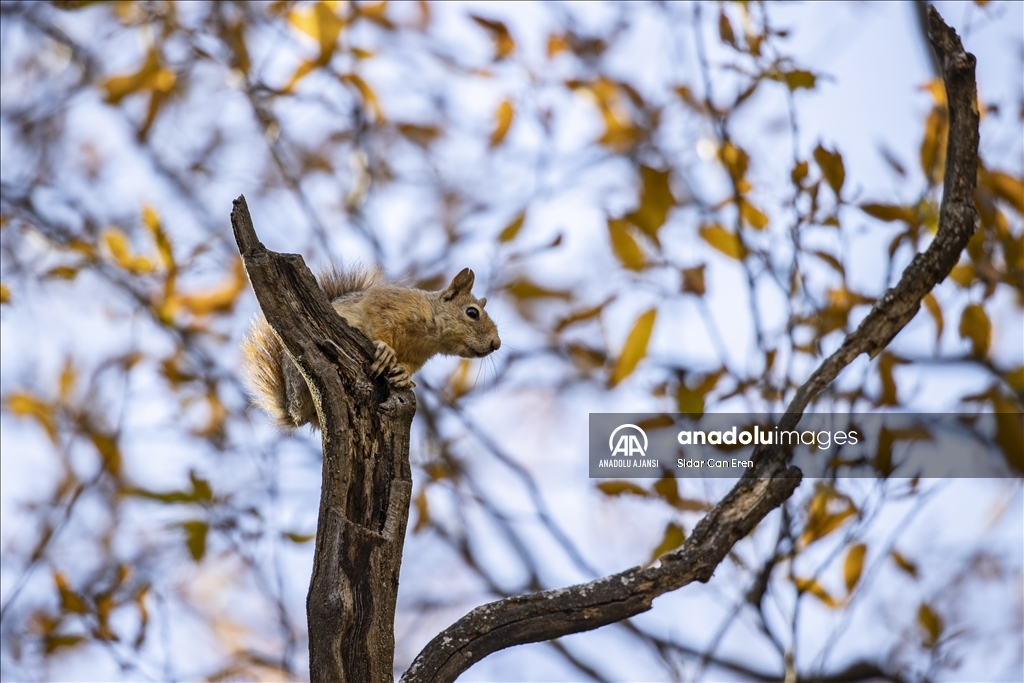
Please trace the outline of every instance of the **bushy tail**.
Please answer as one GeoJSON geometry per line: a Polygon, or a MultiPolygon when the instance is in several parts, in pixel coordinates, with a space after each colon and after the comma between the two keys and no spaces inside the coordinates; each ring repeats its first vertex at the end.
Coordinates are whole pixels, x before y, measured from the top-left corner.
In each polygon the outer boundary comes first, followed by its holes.
{"type": "MultiPolygon", "coordinates": [[[[285,363],[291,362],[263,315],[259,313],[254,319],[249,332],[241,344],[243,373],[249,385],[252,402],[264,411],[279,429],[290,431],[301,425],[289,412],[289,405],[296,403],[287,395],[285,377],[285,363]]],[[[381,281],[381,272],[376,269],[356,268],[346,272],[333,265],[317,274],[318,283],[330,301],[365,290],[381,281]]],[[[304,386],[299,391],[308,391],[304,386]]]]}

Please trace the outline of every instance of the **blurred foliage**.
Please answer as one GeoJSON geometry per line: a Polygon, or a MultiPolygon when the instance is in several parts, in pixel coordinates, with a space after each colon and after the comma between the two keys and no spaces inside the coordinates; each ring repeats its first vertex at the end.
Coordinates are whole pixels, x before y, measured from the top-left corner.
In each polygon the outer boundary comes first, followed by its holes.
{"type": "MultiPolygon", "coordinates": [[[[160,2],[5,2],[2,6],[2,264],[4,472],[4,510],[2,660],[5,679],[59,677],[85,651],[97,677],[136,679],[291,679],[305,676],[304,596],[315,524],[319,445],[306,435],[275,435],[248,405],[237,375],[237,343],[256,308],[226,222],[232,197],[246,193],[259,231],[272,249],[303,253],[309,262],[370,260],[427,288],[469,263],[480,273],[508,349],[484,374],[469,361],[433,362],[420,383],[415,512],[398,619],[401,667],[433,633],[474,604],[650,561],[678,545],[715,496],[676,480],[587,483],[589,499],[618,511],[643,509],[658,519],[643,551],[617,565],[595,565],[565,510],[548,506],[543,478],[502,445],[519,421],[549,437],[531,405],[642,406],[697,415],[725,408],[777,411],[936,231],[948,117],[942,80],[929,81],[916,167],[882,150],[895,190],[867,197],[839,147],[801,132],[800,104],[831,78],[788,55],[789,31],[772,23],[772,7],[755,3],[532,6],[522,20],[423,2],[160,2]],[[871,259],[850,245],[858,240],[882,246],[871,259]]],[[[880,495],[838,480],[806,484],[781,514],[777,539],[735,552],[729,576],[748,588],[706,649],[629,625],[673,677],[692,661],[740,674],[780,671],[797,646],[797,616],[809,597],[833,611],[849,610],[862,592],[892,593],[877,578],[884,570],[902,573],[897,647],[874,664],[906,675],[954,669],[974,631],[950,628],[970,580],[1019,586],[1019,567],[979,547],[963,549],[965,571],[924,581],[929,566],[870,533],[872,521],[889,503],[922,507],[930,494],[918,481],[894,483],[880,495]],[[749,609],[776,660],[741,666],[715,650],[741,609],[749,609]],[[783,620],[769,623],[761,604],[774,591],[783,620]]],[[[915,406],[919,375],[970,374],[977,391],[950,389],[949,407],[1019,414],[1024,396],[1022,353],[995,344],[1001,330],[1019,330],[1024,302],[1024,186],[1018,169],[983,164],[978,173],[979,230],[948,281],[931,294],[906,336],[820,398],[823,411],[915,406]],[[931,349],[914,334],[933,325],[931,349]]],[[[588,663],[560,643],[555,652],[573,672],[590,679],[612,661],[588,663]]],[[[1022,469],[1018,422],[1008,420],[999,435],[1010,466],[1022,469]]],[[[1021,131],[1011,106],[980,102],[986,119],[1021,131]]],[[[880,476],[888,473],[892,434],[875,461],[880,476]]],[[[548,457],[577,461],[583,447],[548,457]]]]}

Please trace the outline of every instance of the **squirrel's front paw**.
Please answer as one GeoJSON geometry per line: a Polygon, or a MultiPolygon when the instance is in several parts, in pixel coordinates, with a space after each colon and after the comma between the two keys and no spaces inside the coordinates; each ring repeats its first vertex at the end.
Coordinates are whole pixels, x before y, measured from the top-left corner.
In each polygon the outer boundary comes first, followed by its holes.
{"type": "Polygon", "coordinates": [[[398,362],[396,351],[386,343],[381,341],[376,343],[376,353],[374,362],[371,366],[371,371],[375,376],[382,375],[386,376],[389,382],[393,387],[401,389],[415,387],[408,370],[398,362]]]}

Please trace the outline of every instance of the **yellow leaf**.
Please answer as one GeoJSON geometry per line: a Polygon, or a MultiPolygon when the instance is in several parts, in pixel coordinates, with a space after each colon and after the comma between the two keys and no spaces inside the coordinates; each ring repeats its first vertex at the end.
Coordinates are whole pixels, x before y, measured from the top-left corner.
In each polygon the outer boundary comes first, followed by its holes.
{"type": "Polygon", "coordinates": [[[645,497],[649,494],[645,489],[634,483],[626,481],[616,480],[614,481],[604,481],[597,484],[597,488],[605,494],[611,496],[616,496],[628,494],[645,497]]]}
{"type": "Polygon", "coordinates": [[[61,372],[59,383],[59,396],[62,401],[66,401],[72,394],[76,380],[76,372],[70,357],[66,360],[61,372]]]}
{"type": "Polygon", "coordinates": [[[186,535],[186,544],[191,556],[195,562],[199,562],[205,554],[207,541],[208,527],[208,523],[198,520],[192,520],[181,523],[186,535]]]}
{"type": "Polygon", "coordinates": [[[758,230],[764,229],[768,225],[769,221],[768,217],[761,211],[747,200],[741,198],[739,202],[739,208],[740,214],[745,223],[758,230]]]}
{"type": "Polygon", "coordinates": [[[793,92],[799,88],[812,89],[816,86],[816,75],[811,72],[804,70],[792,70],[783,73],[782,77],[788,88],[793,92]]]}
{"type": "Polygon", "coordinates": [[[678,548],[685,542],[685,534],[681,526],[674,522],[670,522],[666,527],[662,539],[653,551],[648,564],[653,564],[658,558],[666,553],[678,548]]]}
{"type": "Polygon", "coordinates": [[[809,165],[807,161],[799,161],[794,167],[791,172],[791,180],[796,185],[800,185],[801,181],[808,175],[809,165]]]}
{"type": "Polygon", "coordinates": [[[684,511],[705,511],[709,510],[711,506],[704,502],[687,498],[680,497],[678,490],[678,480],[669,473],[667,473],[652,486],[653,492],[675,508],[684,511]]]}
{"type": "Polygon", "coordinates": [[[732,259],[742,260],[746,253],[746,249],[736,234],[726,229],[719,224],[704,225],[699,230],[700,236],[711,246],[732,259]]]}
{"type": "Polygon", "coordinates": [[[543,298],[555,298],[569,301],[572,297],[569,291],[548,289],[526,279],[520,279],[509,284],[505,288],[511,295],[518,299],[543,298]]]}
{"type": "Polygon", "coordinates": [[[345,24],[344,20],[335,13],[332,7],[335,3],[329,3],[321,1],[311,6],[291,11],[288,15],[288,21],[297,29],[317,41],[320,47],[321,55],[321,63],[325,63],[336,47],[338,37],[345,24]]]}
{"type": "Polygon", "coordinates": [[[866,549],[866,545],[862,543],[858,543],[851,547],[847,554],[844,564],[844,576],[847,592],[851,593],[861,577],[866,549]]]}
{"type": "Polygon", "coordinates": [[[498,239],[500,243],[506,243],[511,241],[517,236],[523,225],[525,220],[525,210],[518,213],[506,227],[500,232],[498,239]]]}
{"type": "Polygon", "coordinates": [[[883,351],[880,355],[878,365],[878,369],[881,386],[881,395],[877,402],[878,406],[887,405],[898,405],[897,386],[894,377],[893,371],[895,366],[899,361],[893,354],[883,351]]]}
{"type": "Polygon", "coordinates": [[[44,429],[53,442],[58,443],[55,407],[26,392],[16,392],[8,396],[7,401],[8,408],[13,414],[18,416],[33,417],[44,429]]]}
{"type": "Polygon", "coordinates": [[[668,212],[675,203],[675,199],[670,189],[670,174],[668,170],[660,171],[641,164],[640,171],[642,185],[638,208],[624,217],[657,242],[657,233],[661,226],[665,223],[668,212]]]}
{"type": "Polygon", "coordinates": [[[706,292],[705,269],[705,264],[699,266],[682,270],[682,291],[688,293],[692,293],[698,296],[704,296],[706,292]]]}
{"type": "Polygon", "coordinates": [[[1008,384],[1016,390],[1019,391],[1024,391],[1024,366],[1021,366],[1004,374],[1004,377],[1008,384]]]}
{"type": "Polygon", "coordinates": [[[988,317],[981,305],[977,304],[970,304],[964,310],[961,317],[959,328],[959,334],[961,338],[969,338],[971,342],[973,355],[977,357],[984,357],[987,353],[990,345],[992,328],[988,317]]]}
{"type": "Polygon", "coordinates": [[[603,311],[604,307],[614,299],[614,295],[600,304],[595,306],[576,311],[560,319],[554,328],[556,332],[560,332],[570,325],[597,317],[603,311]]]}
{"type": "Polygon", "coordinates": [[[933,294],[930,291],[923,299],[925,306],[931,316],[932,316],[936,326],[936,342],[940,339],[944,327],[943,316],[941,309],[933,294]]]}
{"type": "Polygon", "coordinates": [[[437,126],[422,126],[408,123],[404,123],[397,126],[400,133],[410,141],[419,146],[425,148],[440,136],[442,131],[437,126]]]}
{"type": "Polygon", "coordinates": [[[159,215],[154,208],[147,204],[143,205],[142,219],[145,226],[149,229],[153,236],[162,262],[165,268],[169,271],[174,270],[176,266],[173,255],[173,251],[168,237],[163,229],[159,215]]]}
{"type": "Polygon", "coordinates": [[[840,153],[836,151],[829,151],[819,144],[812,153],[821,170],[824,177],[838,198],[845,179],[845,171],[843,161],[840,153]]]}
{"type": "Polygon", "coordinates": [[[495,52],[495,60],[501,60],[512,54],[515,48],[515,43],[504,23],[497,21],[487,19],[476,15],[470,15],[471,19],[486,30],[490,35],[494,44],[495,52]]]}
{"type": "Polygon", "coordinates": [[[630,375],[639,363],[646,355],[648,343],[651,336],[657,313],[657,309],[650,309],[639,317],[628,335],[625,343],[612,371],[608,384],[613,387],[630,375]]]}
{"type": "Polygon", "coordinates": [[[428,526],[431,520],[428,501],[426,494],[425,489],[421,489],[415,498],[414,502],[417,512],[417,520],[413,529],[413,533],[419,533],[428,526]]]}
{"type": "Polygon", "coordinates": [[[809,501],[807,505],[807,517],[804,530],[798,541],[798,547],[802,548],[834,531],[848,518],[856,513],[857,509],[849,498],[835,490],[832,485],[825,483],[818,483],[815,494],[809,501]]]}
{"type": "Polygon", "coordinates": [[[317,61],[313,60],[303,60],[296,69],[288,83],[283,88],[284,92],[292,92],[297,83],[319,65],[317,61]]]}
{"type": "Polygon", "coordinates": [[[236,259],[234,263],[234,275],[224,283],[205,292],[193,294],[176,296],[174,303],[189,310],[194,315],[206,315],[212,313],[226,313],[231,311],[239,293],[243,291],[247,284],[246,275],[241,260],[236,259]]]}
{"type": "Polygon", "coordinates": [[[132,255],[127,235],[115,227],[109,227],[101,234],[101,240],[117,264],[126,270],[134,274],[143,274],[152,272],[154,267],[151,261],[145,257],[132,255]]]}
{"type": "Polygon", "coordinates": [[[121,456],[119,446],[115,437],[99,431],[90,430],[88,435],[99,453],[104,466],[109,472],[115,476],[120,475],[121,469],[121,456]]]}
{"type": "Polygon", "coordinates": [[[810,593],[819,599],[822,603],[831,608],[838,607],[838,603],[824,588],[817,580],[807,578],[793,577],[793,581],[799,593],[810,593]]]}
{"type": "Polygon", "coordinates": [[[490,136],[490,146],[495,147],[503,141],[507,134],[514,118],[514,107],[510,100],[507,99],[499,104],[495,114],[495,125],[490,136]]]}
{"type": "Polygon", "coordinates": [[[742,192],[746,191],[746,184],[745,175],[749,165],[749,156],[743,149],[736,146],[731,142],[727,142],[718,149],[718,154],[721,161],[729,173],[734,183],[742,192]]]}
{"type": "Polygon", "coordinates": [[[463,396],[471,390],[472,386],[470,379],[470,374],[471,364],[469,359],[461,359],[457,364],[455,369],[448,378],[448,387],[450,392],[455,399],[463,396]]]}
{"type": "Polygon", "coordinates": [[[355,86],[361,95],[366,106],[370,109],[377,121],[384,121],[384,116],[377,97],[375,93],[369,85],[358,75],[354,73],[349,73],[341,76],[341,80],[346,83],[355,86]]]}
{"type": "Polygon", "coordinates": [[[85,614],[90,611],[88,606],[83,597],[70,588],[67,578],[61,572],[54,572],[54,579],[58,589],[61,599],[61,608],[63,611],[81,614],[85,614]]]}
{"type": "Polygon", "coordinates": [[[643,269],[645,265],[645,258],[642,250],[631,234],[629,225],[624,219],[613,219],[609,218],[607,222],[613,250],[623,266],[629,269],[638,271],[643,269]]]}
{"type": "Polygon", "coordinates": [[[908,559],[896,550],[891,550],[890,555],[899,568],[916,579],[918,575],[918,570],[916,564],[908,559]]]}
{"type": "Polygon", "coordinates": [[[305,543],[315,538],[315,534],[301,534],[294,532],[282,532],[282,537],[295,543],[300,544],[305,543]]]}
{"type": "Polygon", "coordinates": [[[936,645],[943,631],[944,627],[942,618],[926,603],[922,603],[918,611],[918,623],[925,635],[923,642],[924,647],[930,649],[936,645]]]}
{"type": "Polygon", "coordinates": [[[963,264],[957,264],[952,270],[949,277],[955,282],[962,287],[968,287],[973,282],[975,275],[975,270],[973,264],[968,262],[963,264]]]}
{"type": "Polygon", "coordinates": [[[916,214],[912,208],[902,206],[872,203],[860,204],[860,208],[866,213],[877,219],[888,222],[899,221],[903,221],[910,225],[916,224],[916,214]]]}
{"type": "Polygon", "coordinates": [[[1001,172],[991,172],[979,170],[979,180],[995,194],[1007,202],[1020,214],[1024,214],[1024,180],[1009,175],[1001,172]]]}
{"type": "Polygon", "coordinates": [[[567,40],[564,34],[550,34],[548,38],[546,52],[549,59],[553,57],[560,52],[568,49],[569,45],[567,40]]]}
{"type": "Polygon", "coordinates": [[[948,133],[948,122],[944,105],[941,109],[937,107],[930,114],[926,122],[925,131],[920,150],[920,160],[922,169],[930,184],[935,185],[942,180],[944,173],[944,166],[948,133]]]}
{"type": "Polygon", "coordinates": [[[159,55],[151,46],[142,65],[138,71],[132,74],[111,77],[103,81],[100,87],[106,91],[105,100],[111,104],[117,104],[126,96],[140,91],[147,90],[156,93],[167,93],[172,89],[176,81],[175,73],[161,66],[159,55]]]}
{"type": "Polygon", "coordinates": [[[0,285],[0,304],[9,304],[11,300],[11,291],[9,287],[5,282],[0,285]]]}

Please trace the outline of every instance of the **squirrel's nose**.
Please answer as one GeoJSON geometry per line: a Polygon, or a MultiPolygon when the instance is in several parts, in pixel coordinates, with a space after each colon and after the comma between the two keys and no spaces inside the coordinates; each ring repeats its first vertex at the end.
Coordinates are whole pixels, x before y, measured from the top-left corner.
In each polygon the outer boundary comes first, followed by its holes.
{"type": "Polygon", "coordinates": [[[501,343],[500,339],[496,338],[495,339],[491,341],[490,346],[491,352],[495,351],[499,349],[501,345],[501,343]]]}

